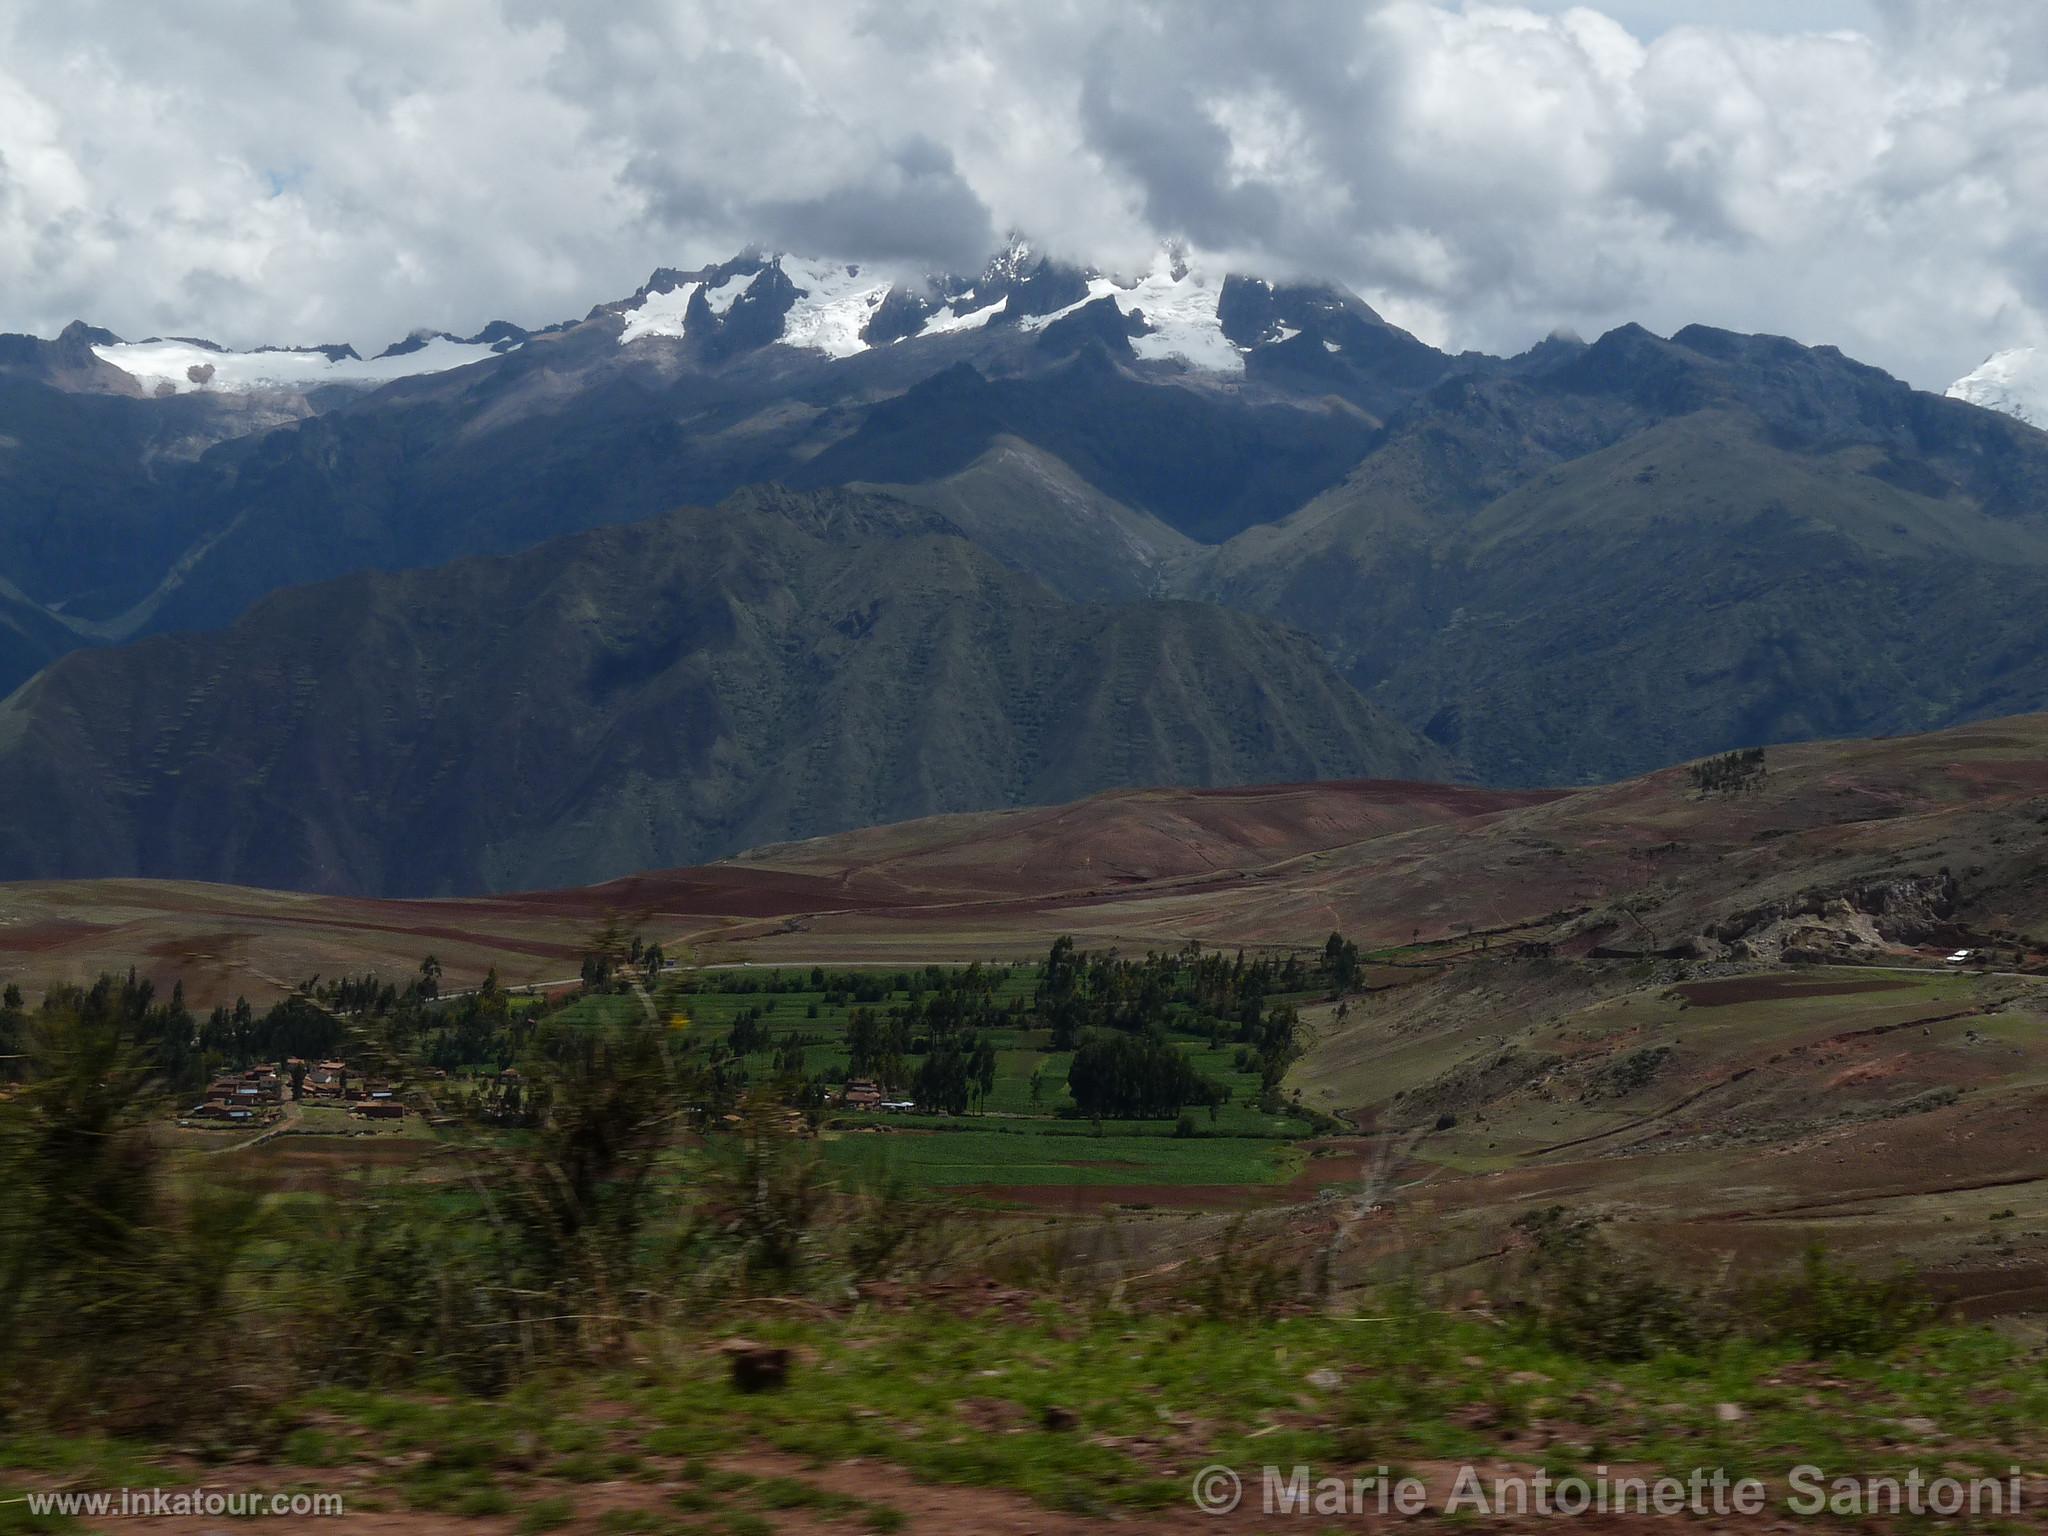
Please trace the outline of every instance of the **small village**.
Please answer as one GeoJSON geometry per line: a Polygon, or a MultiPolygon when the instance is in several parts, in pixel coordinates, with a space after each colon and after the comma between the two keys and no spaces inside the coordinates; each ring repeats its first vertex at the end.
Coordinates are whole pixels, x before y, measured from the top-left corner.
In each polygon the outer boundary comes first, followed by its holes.
{"type": "Polygon", "coordinates": [[[265,1128],[278,1124],[289,1105],[317,1103],[346,1109],[351,1118],[365,1121],[402,1120],[408,1111],[399,1095],[402,1084],[392,1079],[368,1075],[337,1059],[312,1062],[295,1057],[278,1062],[258,1063],[240,1071],[218,1075],[206,1087],[203,1098],[177,1117],[183,1127],[216,1128],[225,1126],[265,1128]]]}
{"type": "Polygon", "coordinates": [[[841,1108],[897,1113],[913,1113],[919,1107],[914,1099],[886,1097],[879,1081],[872,1078],[858,1077],[847,1080],[839,1097],[841,1108]]]}

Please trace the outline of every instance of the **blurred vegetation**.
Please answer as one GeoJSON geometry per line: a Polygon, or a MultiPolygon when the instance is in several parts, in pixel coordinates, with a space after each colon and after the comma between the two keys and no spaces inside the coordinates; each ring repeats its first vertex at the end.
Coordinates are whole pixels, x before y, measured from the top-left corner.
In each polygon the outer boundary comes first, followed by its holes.
{"type": "Polygon", "coordinates": [[[1842,1267],[1818,1243],[1808,1249],[1796,1274],[1762,1276],[1737,1284],[1683,1284],[1618,1249],[1595,1221],[1558,1206],[1521,1217],[1515,1226],[1529,1241],[1506,1291],[1518,1319],[1531,1336],[1590,1360],[1647,1360],[1662,1354],[1713,1349],[1738,1341],[1797,1347],[1816,1357],[1879,1353],[1896,1348],[1937,1321],[1937,1308],[1910,1275],[1870,1276],[1842,1267]]]}
{"type": "MultiPolygon", "coordinates": [[[[1124,1447],[1160,1433],[1184,1460],[1337,1461],[1476,1454],[1540,1421],[1565,1458],[1679,1459],[1703,1422],[1724,1439],[1750,1434],[1715,1414],[1731,1398],[1783,1437],[1751,1449],[1874,1438],[1883,1417],[1933,1406],[1960,1423],[1958,1361],[1993,1395],[1968,1413],[1989,1432],[2048,1403],[2009,1379],[2017,1351],[1982,1329],[1949,1329],[1910,1283],[1850,1273],[1816,1250],[1793,1275],[1690,1288],[1620,1250],[1601,1224],[1560,1208],[1526,1217],[1484,1308],[1468,1311],[1418,1282],[1333,1298],[1329,1242],[1240,1217],[1191,1252],[1141,1254],[1116,1216],[1004,1228],[888,1171],[856,1179],[814,1140],[800,1071],[734,1074],[733,1056],[706,1049],[681,1007],[709,994],[632,956],[630,944],[565,1007],[518,1003],[492,988],[444,999],[430,969],[402,992],[305,989],[294,1002],[324,1019],[354,1058],[436,1083],[424,1061],[443,1031],[489,1017],[516,1031],[526,1102],[545,1109],[513,1125],[470,1114],[438,1115],[430,1174],[361,1175],[315,1193],[244,1190],[168,1149],[165,1032],[205,1026],[131,977],[5,1007],[16,1078],[0,1110],[0,1376],[0,1454],[33,1458],[49,1432],[187,1438],[321,1467],[415,1445],[430,1453],[393,1476],[416,1508],[511,1514],[507,1467],[533,1485],[522,1528],[549,1529],[575,1518],[563,1484],[630,1473],[650,1457],[763,1443],[810,1457],[880,1456],[941,1481],[992,1482],[1080,1510],[1163,1502],[1183,1490],[1124,1447]],[[732,1391],[713,1345],[735,1333],[801,1352],[804,1391],[759,1399],[732,1391]],[[1816,1414],[1790,1385],[1813,1359],[1870,1390],[1816,1414]],[[598,1397],[632,1407],[641,1441],[593,1440],[573,1416],[598,1397]],[[957,1434],[967,1411],[1012,1433],[957,1434]]],[[[1110,965],[1083,982],[1078,964],[1035,984],[1050,1005],[1074,1010],[1081,1045],[1107,1031],[1159,1045],[1143,1002],[1201,975],[1195,966],[1110,965]]],[[[883,1530],[898,1516],[796,1480],[787,1487],[706,1472],[680,1482],[707,1509],[819,1504],[883,1530]]],[[[925,987],[912,1046],[929,1046],[931,1009],[959,1011],[971,991],[925,987]]],[[[1214,1144],[1182,1131],[1152,1138],[1167,1157],[1214,1144]]]]}

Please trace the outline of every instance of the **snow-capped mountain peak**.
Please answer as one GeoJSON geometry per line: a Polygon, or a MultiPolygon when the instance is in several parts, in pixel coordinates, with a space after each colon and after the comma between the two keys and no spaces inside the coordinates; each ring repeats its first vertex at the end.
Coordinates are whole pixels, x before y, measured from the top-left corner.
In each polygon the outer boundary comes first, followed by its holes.
{"type": "Polygon", "coordinates": [[[303,414],[336,386],[363,389],[485,362],[523,348],[534,367],[588,368],[615,346],[621,363],[663,369],[718,369],[800,352],[832,364],[903,346],[938,359],[938,348],[959,348],[979,367],[1014,372],[1099,347],[1138,370],[1229,384],[1255,368],[1341,381],[1394,348],[1428,352],[1342,288],[1231,275],[1180,244],[1163,245],[1135,274],[1065,264],[1013,234],[973,277],[786,251],[747,250],[724,262],[692,270],[660,268],[630,297],[597,305],[582,318],[530,333],[502,320],[469,337],[424,329],[368,357],[345,345],[235,350],[185,336],[128,342],[105,331],[82,327],[66,344],[76,387],[154,394],[247,397],[265,409],[303,414]]]}
{"type": "Polygon", "coordinates": [[[517,348],[526,334],[501,322],[475,337],[462,340],[442,332],[418,331],[367,360],[347,345],[258,349],[238,352],[198,338],[153,338],[139,342],[112,341],[92,346],[93,355],[134,378],[145,389],[155,394],[299,392],[324,386],[371,388],[401,378],[446,371],[517,348]]]}
{"type": "Polygon", "coordinates": [[[1021,322],[1026,329],[1040,329],[1090,303],[1109,297],[1125,315],[1143,320],[1145,332],[1132,338],[1131,348],[1142,359],[1175,359],[1195,368],[1222,373],[1242,373],[1245,351],[1226,336],[1218,313],[1223,277],[1204,273],[1190,264],[1184,251],[1162,247],[1146,274],[1135,278],[1090,277],[1086,297],[1059,310],[1021,322]]]}
{"type": "Polygon", "coordinates": [[[1019,232],[1013,231],[1006,239],[1004,249],[990,260],[985,269],[981,280],[984,287],[1018,281],[1026,275],[1037,254],[1029,240],[1019,232]]]}
{"type": "Polygon", "coordinates": [[[780,332],[754,337],[843,358],[867,349],[869,323],[894,286],[892,278],[856,263],[814,258],[786,252],[764,255],[748,252],[731,261],[693,272],[658,271],[634,299],[613,308],[622,316],[621,346],[652,338],[718,341],[734,324],[752,330],[751,308],[781,311],[780,332]]]}
{"type": "Polygon", "coordinates": [[[2034,347],[2019,347],[1998,352],[1970,373],[1951,384],[1946,392],[1947,396],[2006,413],[2033,426],[2048,428],[2048,351],[2034,347]]]}
{"type": "Polygon", "coordinates": [[[972,283],[944,273],[905,283],[863,264],[786,253],[752,256],[692,273],[662,271],[632,300],[619,307],[621,346],[656,337],[712,342],[724,337],[742,300],[784,304],[779,332],[755,338],[842,358],[908,340],[969,333],[1003,319],[1027,333],[1040,331],[1091,303],[1108,298],[1132,321],[1131,349],[1142,360],[1173,360],[1198,370],[1224,374],[1243,373],[1245,349],[1225,336],[1218,312],[1223,276],[1201,270],[1181,248],[1161,248],[1147,271],[1134,277],[1057,267],[1035,252],[1028,241],[1015,236],[972,283]]]}

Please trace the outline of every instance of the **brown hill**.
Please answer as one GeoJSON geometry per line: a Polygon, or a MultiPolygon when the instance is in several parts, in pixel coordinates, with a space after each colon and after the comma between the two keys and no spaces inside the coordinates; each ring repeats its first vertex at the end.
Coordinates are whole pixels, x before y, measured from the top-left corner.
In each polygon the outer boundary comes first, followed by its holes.
{"type": "Polygon", "coordinates": [[[2048,927],[2048,882],[2038,871],[2048,807],[2048,716],[2026,716],[1922,737],[1771,748],[1762,775],[1741,793],[1703,793],[1684,766],[1585,792],[1509,792],[1374,780],[1248,789],[1117,792],[1061,807],[937,817],[761,849],[730,862],[551,892],[417,902],[330,898],[218,886],[126,880],[0,884],[0,974],[27,984],[132,960],[204,990],[251,990],[341,968],[408,969],[433,946],[454,980],[496,963],[509,982],[571,976],[581,937],[609,912],[711,961],[885,959],[1032,953],[1064,931],[1090,944],[1314,944],[1335,929],[1376,945],[1436,942],[1453,948],[1527,939],[1565,948],[1770,958],[1811,949],[1853,957],[1976,941],[2048,927]]]}
{"type": "MultiPolygon", "coordinates": [[[[1377,945],[1507,934],[1578,950],[1677,951],[1773,958],[1807,926],[1809,942],[1850,952],[1957,942],[1965,932],[2020,931],[2048,925],[2048,885],[2035,872],[2048,813],[2048,716],[2025,716],[1918,737],[1771,748],[1758,775],[1738,792],[1704,792],[1685,765],[1583,792],[1509,795],[1437,791],[1468,814],[1425,817],[1426,797],[1410,787],[1403,812],[1378,825],[1321,819],[1335,803],[1358,816],[1358,800],[1315,799],[1290,839],[1198,854],[1121,880],[1113,852],[1127,839],[1140,846],[1157,797],[1113,797],[1065,812],[1113,821],[1073,840],[1096,863],[1054,900],[1015,877],[1030,861],[1005,843],[1026,830],[1050,836],[1070,824],[1046,812],[1029,821],[948,819],[759,852],[750,862],[845,880],[911,859],[919,869],[947,868],[954,905],[925,919],[935,928],[993,943],[1003,931],[1071,931],[1092,941],[1125,943],[1309,944],[1335,929],[1377,945]],[[1936,899],[1946,869],[1955,890],[1936,899]],[[1916,891],[1947,911],[1923,911],[1916,891]]],[[[861,914],[820,914],[805,931],[806,943],[864,936],[873,923],[861,914]]]]}

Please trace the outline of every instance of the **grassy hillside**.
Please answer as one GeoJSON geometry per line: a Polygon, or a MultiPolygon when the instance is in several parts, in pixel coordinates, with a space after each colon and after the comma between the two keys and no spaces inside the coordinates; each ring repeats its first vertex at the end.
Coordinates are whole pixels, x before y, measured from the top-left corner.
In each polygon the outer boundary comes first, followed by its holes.
{"type": "Polygon", "coordinates": [[[423,935],[470,981],[494,964],[509,983],[573,977],[580,939],[608,913],[631,913],[649,932],[717,959],[804,962],[1029,956],[1062,933],[1129,951],[1184,943],[1316,945],[1334,928],[1377,946],[1473,947],[1525,938],[1573,947],[1725,953],[1735,942],[1767,960],[1790,948],[1878,954],[1897,944],[1932,956],[1997,933],[2048,936],[2048,886],[2038,876],[2048,805],[2048,717],[2031,715],[1918,737],[1770,748],[1760,777],[1741,793],[1703,793],[1684,766],[1587,791],[1519,793],[1413,783],[1351,783],[1104,795],[1073,806],[943,816],[767,848],[720,865],[623,878],[596,887],[426,902],[335,900],[282,892],[137,881],[0,884],[0,966],[25,986],[57,968],[82,977],[142,951],[150,974],[184,974],[198,997],[259,996],[309,974],[414,962],[423,935]],[[1946,917],[1915,904],[1940,892],[1944,868],[1954,877],[1946,917]],[[1873,912],[1831,912],[1854,896],[1873,912]]]}

